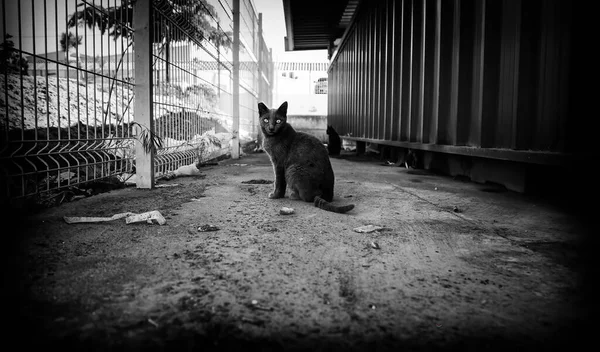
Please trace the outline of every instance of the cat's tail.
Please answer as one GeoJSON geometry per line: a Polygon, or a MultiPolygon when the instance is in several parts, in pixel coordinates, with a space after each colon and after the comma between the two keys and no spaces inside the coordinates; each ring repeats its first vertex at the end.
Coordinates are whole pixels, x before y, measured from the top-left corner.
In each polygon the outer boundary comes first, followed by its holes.
{"type": "Polygon", "coordinates": [[[316,196],[314,200],[314,205],[319,208],[325,210],[338,213],[345,213],[353,209],[355,205],[351,204],[342,206],[338,206],[334,205],[322,198],[318,196],[316,196]]]}

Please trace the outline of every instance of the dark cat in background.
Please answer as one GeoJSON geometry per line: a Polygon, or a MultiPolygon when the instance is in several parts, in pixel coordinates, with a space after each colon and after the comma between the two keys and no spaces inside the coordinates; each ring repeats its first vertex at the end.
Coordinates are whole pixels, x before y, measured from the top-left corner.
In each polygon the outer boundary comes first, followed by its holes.
{"type": "Polygon", "coordinates": [[[335,130],[331,125],[328,125],[327,128],[326,132],[329,137],[328,138],[328,143],[327,148],[330,156],[331,155],[340,155],[341,148],[342,144],[341,139],[338,134],[335,130]]]}
{"type": "Polygon", "coordinates": [[[420,168],[421,163],[421,159],[418,152],[412,149],[408,149],[405,153],[403,157],[400,158],[402,159],[399,166],[404,166],[408,169],[410,167],[414,169],[420,168]]]}
{"type": "Polygon", "coordinates": [[[344,213],[354,208],[354,205],[336,206],[330,203],[333,199],[334,183],[334,175],[326,147],[313,135],[295,131],[293,127],[287,123],[287,111],[288,105],[286,101],[277,109],[269,109],[262,101],[258,106],[261,128],[263,136],[263,148],[269,156],[273,166],[275,177],[275,190],[269,194],[269,198],[284,198],[287,186],[291,189],[290,199],[301,199],[308,202],[314,202],[315,206],[325,210],[340,213],[344,213]]]}

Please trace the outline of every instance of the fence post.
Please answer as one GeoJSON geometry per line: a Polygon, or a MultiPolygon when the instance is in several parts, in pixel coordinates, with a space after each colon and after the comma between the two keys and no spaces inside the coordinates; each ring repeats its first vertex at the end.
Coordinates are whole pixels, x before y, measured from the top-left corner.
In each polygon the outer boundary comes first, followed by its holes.
{"type": "Polygon", "coordinates": [[[262,83],[264,75],[263,74],[264,57],[263,54],[263,27],[262,29],[263,21],[263,14],[259,12],[258,17],[258,44],[259,42],[258,49],[258,74],[259,82],[261,82],[258,87],[259,91],[258,93],[259,99],[264,101],[264,93],[262,89],[263,85],[262,83]]]}
{"type": "MultiPolygon", "coordinates": [[[[134,92],[134,121],[150,131],[154,132],[154,126],[152,101],[153,97],[152,62],[153,23],[152,22],[152,0],[137,0],[134,4],[133,15],[134,37],[134,52],[135,56],[134,67],[134,75],[135,79],[134,92]]],[[[154,187],[154,167],[155,151],[153,147],[148,154],[145,149],[140,140],[136,144],[136,182],[137,188],[146,188],[150,189],[154,187]]]]}
{"type": "Polygon", "coordinates": [[[231,155],[233,159],[238,159],[240,154],[239,151],[239,132],[240,106],[239,108],[240,99],[239,95],[240,89],[239,68],[240,69],[239,55],[240,41],[240,0],[233,0],[232,12],[233,18],[233,74],[232,72],[233,80],[233,108],[232,112],[233,118],[231,155]]]}
{"type": "Polygon", "coordinates": [[[273,62],[272,48],[269,48],[268,64],[269,66],[269,77],[268,75],[269,85],[268,92],[267,96],[268,106],[272,106],[273,104],[273,100],[272,102],[273,95],[274,75],[275,66],[273,62]]]}
{"type": "MultiPolygon", "coordinates": [[[[258,100],[263,102],[266,104],[270,103],[265,99],[265,95],[264,88],[267,82],[264,82],[264,78],[265,76],[263,70],[265,64],[264,62],[265,58],[263,54],[263,42],[264,44],[263,35],[263,14],[259,12],[258,17],[258,78],[259,82],[258,89],[258,100]]],[[[254,137],[256,131],[256,140],[258,145],[262,147],[262,134],[258,125],[258,120],[256,117],[256,113],[254,113],[255,118],[252,119],[252,132],[254,137]]]]}

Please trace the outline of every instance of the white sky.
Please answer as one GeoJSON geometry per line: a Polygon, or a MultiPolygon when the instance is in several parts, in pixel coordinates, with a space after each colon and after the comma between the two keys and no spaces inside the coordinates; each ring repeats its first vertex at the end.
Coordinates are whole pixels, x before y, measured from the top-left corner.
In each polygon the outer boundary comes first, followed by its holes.
{"type": "Polygon", "coordinates": [[[284,37],[287,35],[286,30],[286,26],[283,8],[283,0],[253,0],[258,13],[263,13],[263,35],[267,44],[273,51],[273,61],[280,61],[303,62],[327,62],[327,50],[301,51],[285,52],[284,37]]]}

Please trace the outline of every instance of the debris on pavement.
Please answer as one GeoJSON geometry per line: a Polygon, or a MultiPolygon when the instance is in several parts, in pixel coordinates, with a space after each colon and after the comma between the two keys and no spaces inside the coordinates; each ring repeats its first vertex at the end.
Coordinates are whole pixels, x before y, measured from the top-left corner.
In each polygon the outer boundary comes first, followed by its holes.
{"type": "Polygon", "coordinates": [[[175,187],[180,185],[176,183],[175,183],[173,184],[164,184],[156,185],[155,188],[162,188],[175,187]]]}
{"type": "Polygon", "coordinates": [[[146,222],[151,224],[156,223],[162,225],[166,223],[166,219],[162,215],[162,214],[157,210],[139,214],[134,214],[126,218],[126,224],[141,222],[146,222]]]}
{"type": "Polygon", "coordinates": [[[139,222],[156,223],[162,225],[166,223],[166,219],[162,215],[160,212],[155,210],[156,211],[152,211],[139,214],[128,212],[116,214],[110,217],[63,217],[64,221],[69,224],[80,223],[91,223],[112,221],[117,219],[126,218],[126,224],[139,222]]]}
{"type": "Polygon", "coordinates": [[[116,176],[117,180],[118,180],[126,186],[132,186],[136,185],[136,175],[134,172],[133,174],[129,173],[124,173],[116,176]]]}
{"type": "Polygon", "coordinates": [[[283,207],[280,210],[280,214],[283,215],[290,215],[294,213],[294,209],[293,208],[283,207]]]}
{"type": "Polygon", "coordinates": [[[358,233],[369,233],[373,232],[388,229],[386,228],[381,226],[373,225],[364,225],[366,226],[361,226],[353,229],[353,231],[354,231],[358,233]]]}
{"type": "Polygon", "coordinates": [[[240,183],[249,184],[270,184],[274,182],[272,180],[258,179],[252,179],[247,181],[243,181],[240,183]]]}
{"type": "Polygon", "coordinates": [[[462,212],[461,209],[460,209],[456,206],[454,206],[453,209],[454,212],[458,213],[462,212]]]}
{"type": "Polygon", "coordinates": [[[128,216],[133,215],[133,213],[127,212],[126,213],[122,213],[116,214],[110,217],[70,217],[64,216],[63,218],[65,222],[69,224],[78,223],[85,223],[104,222],[111,221],[127,217],[128,216]]]}
{"type": "Polygon", "coordinates": [[[199,227],[198,226],[198,231],[204,232],[215,231],[221,230],[216,226],[208,224],[206,224],[199,227]]]}
{"type": "Polygon", "coordinates": [[[160,326],[155,322],[155,321],[150,318],[148,318],[147,321],[151,324],[157,328],[160,326]]]}
{"type": "Polygon", "coordinates": [[[266,311],[273,311],[273,308],[264,306],[259,304],[257,300],[252,300],[250,305],[248,306],[251,308],[266,311]]]}
{"type": "Polygon", "coordinates": [[[381,249],[378,243],[373,241],[371,243],[371,247],[375,249],[381,249]]]}
{"type": "Polygon", "coordinates": [[[395,165],[395,162],[387,161],[382,164],[384,166],[391,166],[395,165]]]}
{"type": "Polygon", "coordinates": [[[187,165],[184,165],[180,167],[174,171],[166,174],[162,176],[162,180],[163,179],[169,180],[177,177],[188,176],[194,176],[201,175],[200,171],[195,163],[187,165]]]}

